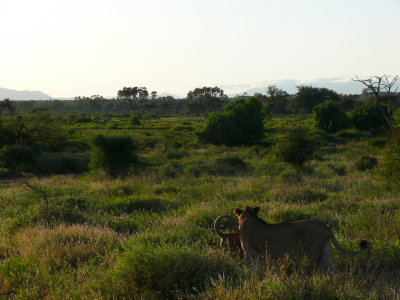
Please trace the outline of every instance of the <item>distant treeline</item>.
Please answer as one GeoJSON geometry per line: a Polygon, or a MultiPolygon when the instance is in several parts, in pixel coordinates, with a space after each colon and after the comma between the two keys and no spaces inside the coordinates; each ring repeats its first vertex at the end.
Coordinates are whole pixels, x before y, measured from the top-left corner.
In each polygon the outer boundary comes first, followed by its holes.
{"type": "MultiPolygon", "coordinates": [[[[41,109],[51,110],[57,112],[82,112],[86,113],[109,112],[131,112],[147,114],[152,113],[161,115],[176,114],[202,114],[221,110],[223,106],[239,99],[249,97],[246,94],[237,96],[233,98],[229,98],[225,95],[223,90],[217,87],[204,87],[189,91],[186,97],[182,99],[177,99],[171,96],[165,96],[159,97],[155,91],[149,93],[145,87],[125,87],[118,91],[118,97],[110,99],[105,98],[99,95],[94,95],[90,97],[82,96],[77,97],[73,100],[47,100],[11,101],[14,108],[14,112],[21,113],[41,109]]],[[[357,95],[352,94],[348,95],[339,94],[332,90],[325,88],[318,88],[310,86],[298,86],[298,92],[295,94],[290,94],[274,86],[269,86],[264,94],[255,94],[259,99],[270,112],[274,114],[286,114],[302,112],[310,113],[315,106],[328,100],[338,102],[342,108],[346,111],[352,110],[357,103],[365,102],[369,100],[373,100],[373,96],[367,91],[357,95]]],[[[398,106],[400,102],[400,97],[398,93],[391,96],[391,102],[398,106]]],[[[7,114],[7,110],[3,108],[2,113],[7,114]]]]}

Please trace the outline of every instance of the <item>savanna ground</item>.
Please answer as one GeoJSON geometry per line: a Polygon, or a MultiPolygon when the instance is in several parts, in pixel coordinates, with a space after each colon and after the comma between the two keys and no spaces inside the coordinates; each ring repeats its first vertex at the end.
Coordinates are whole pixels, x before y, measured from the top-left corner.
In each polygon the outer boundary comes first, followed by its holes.
{"type": "MultiPolygon", "coordinates": [[[[131,135],[138,144],[140,166],[125,178],[111,179],[98,172],[89,172],[79,175],[63,175],[19,178],[0,182],[0,287],[0,298],[25,299],[247,299],[398,299],[400,295],[400,207],[398,188],[385,184],[378,174],[384,136],[350,129],[328,136],[312,130],[321,146],[313,159],[299,169],[278,160],[273,154],[272,143],[289,128],[303,125],[311,127],[309,115],[275,117],[267,122],[267,133],[263,146],[237,147],[202,145],[197,142],[194,132],[206,122],[204,117],[142,118],[140,125],[131,125],[125,115],[108,116],[90,116],[86,122],[69,121],[68,128],[74,130],[73,140],[85,141],[97,133],[131,135]],[[219,251],[219,239],[212,230],[212,223],[219,214],[231,214],[234,207],[261,206],[261,217],[272,223],[306,219],[318,219],[330,225],[341,245],[353,250],[358,248],[357,240],[364,238],[370,242],[370,250],[357,257],[345,257],[333,249],[333,257],[338,271],[333,273],[310,270],[306,261],[292,261],[288,259],[268,263],[262,274],[255,274],[245,263],[219,251]],[[376,157],[379,165],[363,171],[357,164],[363,155],[376,157]]],[[[233,224],[225,224],[228,230],[234,230],[233,224]]]]}

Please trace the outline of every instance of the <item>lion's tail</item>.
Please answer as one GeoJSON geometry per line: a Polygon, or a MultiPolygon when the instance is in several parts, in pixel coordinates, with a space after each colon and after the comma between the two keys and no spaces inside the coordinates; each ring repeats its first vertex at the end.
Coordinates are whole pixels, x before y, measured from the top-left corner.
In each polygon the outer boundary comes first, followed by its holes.
{"type": "Polygon", "coordinates": [[[225,238],[229,235],[220,231],[218,227],[219,225],[219,223],[222,219],[227,218],[233,220],[236,224],[237,222],[237,220],[233,217],[229,215],[222,215],[218,217],[217,217],[213,225],[215,233],[221,238],[225,238]]]}
{"type": "Polygon", "coordinates": [[[333,233],[334,232],[330,232],[330,238],[336,249],[343,254],[353,256],[363,253],[367,248],[368,247],[368,243],[367,240],[363,239],[359,241],[360,250],[356,251],[349,251],[341,247],[336,239],[336,238],[333,233]]]}

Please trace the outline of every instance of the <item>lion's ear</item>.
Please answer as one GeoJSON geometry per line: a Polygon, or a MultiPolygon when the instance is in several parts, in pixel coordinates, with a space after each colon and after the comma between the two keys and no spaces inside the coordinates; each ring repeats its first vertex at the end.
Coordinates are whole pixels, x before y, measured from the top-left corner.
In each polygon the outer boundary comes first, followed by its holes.
{"type": "Polygon", "coordinates": [[[260,207],[256,207],[255,206],[254,211],[257,216],[260,210],[260,207]]]}
{"type": "Polygon", "coordinates": [[[235,208],[233,212],[234,212],[235,215],[239,217],[241,213],[241,210],[237,208],[235,208]]]}

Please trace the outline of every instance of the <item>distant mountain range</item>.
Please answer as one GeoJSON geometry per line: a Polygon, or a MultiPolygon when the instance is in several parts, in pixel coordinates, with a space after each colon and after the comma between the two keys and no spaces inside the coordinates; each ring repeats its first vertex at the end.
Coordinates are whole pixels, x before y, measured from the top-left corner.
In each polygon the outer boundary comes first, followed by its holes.
{"type": "MultiPolygon", "coordinates": [[[[307,81],[293,80],[292,79],[271,81],[264,81],[246,84],[216,85],[224,90],[229,97],[246,94],[250,96],[256,93],[266,94],[267,87],[270,85],[274,85],[283,90],[291,94],[295,94],[298,91],[296,86],[303,85],[310,85],[314,87],[323,87],[331,89],[341,94],[360,94],[364,86],[358,82],[343,78],[326,78],[322,79],[319,79],[307,81]]],[[[0,100],[7,98],[11,100],[50,100],[54,99],[63,100],[71,100],[74,98],[54,98],[40,91],[20,91],[4,88],[0,88],[0,100]]],[[[177,99],[185,97],[169,93],[160,93],[159,96],[165,96],[170,95],[177,99]]]]}
{"type": "Polygon", "coordinates": [[[341,94],[360,94],[364,87],[361,83],[346,79],[340,78],[327,78],[325,79],[319,79],[307,81],[292,80],[292,79],[272,81],[266,81],[249,84],[229,85],[220,85],[219,87],[223,89],[228,96],[233,97],[237,95],[242,95],[245,93],[248,95],[253,95],[256,93],[266,94],[267,87],[270,85],[274,85],[283,90],[291,94],[297,93],[297,86],[302,85],[310,85],[314,87],[324,87],[335,91],[341,94]]]}
{"type": "MultiPolygon", "coordinates": [[[[5,98],[7,98],[11,100],[55,100],[53,99],[62,100],[72,100],[75,98],[68,97],[70,98],[58,97],[56,98],[44,93],[40,91],[30,91],[26,90],[20,91],[11,89],[1,88],[0,89],[0,101],[4,99],[5,98]]],[[[168,93],[160,93],[159,95],[160,97],[167,96],[171,96],[177,99],[181,98],[183,98],[179,96],[174,94],[168,93]]]]}
{"type": "Polygon", "coordinates": [[[26,90],[20,91],[9,89],[4,88],[0,88],[0,100],[3,100],[4,98],[8,98],[11,100],[49,100],[54,98],[40,91],[30,91],[26,90]]]}

